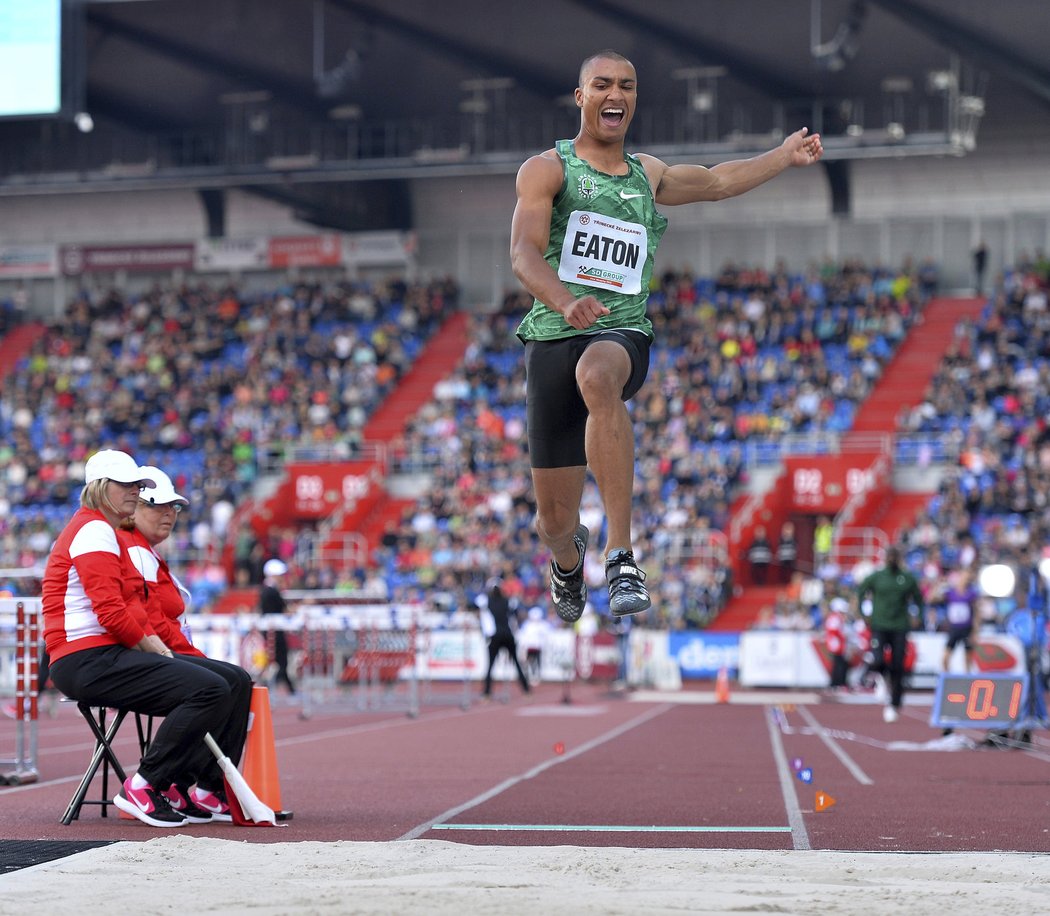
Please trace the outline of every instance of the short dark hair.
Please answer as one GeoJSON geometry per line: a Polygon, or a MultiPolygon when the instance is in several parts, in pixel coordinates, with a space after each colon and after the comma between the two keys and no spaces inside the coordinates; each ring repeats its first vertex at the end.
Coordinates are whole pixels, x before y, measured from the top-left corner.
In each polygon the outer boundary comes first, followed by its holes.
{"type": "Polygon", "coordinates": [[[599,59],[608,59],[627,63],[631,65],[631,61],[619,52],[612,49],[604,49],[588,56],[581,64],[578,79],[578,86],[582,88],[584,80],[584,73],[590,64],[599,59]]]}

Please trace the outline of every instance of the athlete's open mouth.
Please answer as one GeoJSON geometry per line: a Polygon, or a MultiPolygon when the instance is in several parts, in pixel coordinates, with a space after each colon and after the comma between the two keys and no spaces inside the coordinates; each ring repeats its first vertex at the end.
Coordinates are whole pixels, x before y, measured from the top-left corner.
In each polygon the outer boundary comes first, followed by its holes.
{"type": "Polygon", "coordinates": [[[601,118],[603,122],[610,126],[617,126],[622,123],[625,116],[625,109],[619,107],[615,108],[604,108],[600,113],[601,118]]]}

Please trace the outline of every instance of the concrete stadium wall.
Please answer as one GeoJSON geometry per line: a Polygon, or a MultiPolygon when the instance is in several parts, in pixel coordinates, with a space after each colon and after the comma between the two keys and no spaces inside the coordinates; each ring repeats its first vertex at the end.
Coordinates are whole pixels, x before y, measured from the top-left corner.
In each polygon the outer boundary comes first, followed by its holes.
{"type": "MultiPolygon", "coordinates": [[[[779,258],[796,268],[815,260],[856,256],[898,267],[906,257],[934,259],[941,267],[946,288],[967,288],[972,284],[971,251],[982,238],[989,245],[989,277],[1024,251],[1050,250],[1050,130],[1041,138],[1023,136],[989,142],[967,157],[919,157],[854,161],[851,166],[852,212],[850,217],[830,217],[830,194],[821,169],[792,171],[740,198],[720,202],[664,209],[670,224],[658,256],[658,269],[689,267],[700,273],[715,273],[726,260],[770,266],[779,258]]],[[[457,181],[419,182],[413,193],[422,270],[436,264],[451,267],[477,302],[494,302],[515,283],[509,267],[509,223],[514,204],[513,180],[507,176],[457,181]]]]}
{"type": "MultiPolygon", "coordinates": [[[[990,246],[989,277],[1024,252],[1050,249],[1050,129],[1032,128],[980,142],[977,151],[965,157],[917,157],[855,161],[851,164],[852,212],[850,217],[831,217],[828,186],[822,169],[794,170],[738,199],[664,210],[671,223],[659,255],[658,270],[688,267],[702,274],[717,271],[726,260],[769,266],[781,258],[794,268],[826,258],[860,257],[898,267],[906,257],[931,258],[941,266],[945,287],[963,289],[972,283],[970,252],[980,238],[990,246]]],[[[515,283],[509,264],[509,223],[515,200],[513,175],[455,179],[427,179],[412,182],[413,212],[419,239],[418,269],[422,278],[450,273],[462,281],[468,308],[491,309],[515,283]]],[[[204,236],[206,217],[197,194],[191,191],[150,191],[144,192],[3,198],[0,202],[0,244],[43,242],[69,243],[184,240],[204,236]]],[[[317,228],[296,219],[291,209],[239,191],[230,191],[227,199],[226,230],[229,237],[313,233],[317,228]]],[[[55,309],[67,291],[63,284],[38,280],[27,283],[35,309],[55,309]]],[[[0,297],[9,292],[14,281],[0,282],[0,297]]]]}

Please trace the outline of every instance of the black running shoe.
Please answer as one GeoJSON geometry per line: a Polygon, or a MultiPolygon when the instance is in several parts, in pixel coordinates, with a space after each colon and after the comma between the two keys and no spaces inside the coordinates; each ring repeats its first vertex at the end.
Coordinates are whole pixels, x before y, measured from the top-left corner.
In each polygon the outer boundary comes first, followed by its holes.
{"type": "Polygon", "coordinates": [[[181,814],[191,823],[210,823],[213,819],[213,813],[198,806],[192,800],[188,789],[173,783],[163,794],[174,811],[181,814]]]}
{"type": "Polygon", "coordinates": [[[550,565],[551,595],[556,612],[561,619],[567,622],[574,622],[580,619],[586,604],[587,590],[583,575],[584,558],[589,538],[589,529],[581,523],[575,531],[574,541],[579,552],[579,560],[575,569],[567,574],[560,571],[554,559],[550,565]]]}
{"type": "Polygon", "coordinates": [[[132,787],[132,777],[128,777],[120,791],[113,800],[115,806],[152,827],[180,827],[188,822],[183,814],[173,811],[166,797],[148,784],[139,790],[132,787]]]}
{"type": "Polygon", "coordinates": [[[651,607],[651,600],[645,585],[645,574],[637,565],[632,551],[619,549],[609,555],[606,560],[606,578],[609,586],[610,602],[610,611],[613,616],[620,617],[643,612],[651,607]]]}

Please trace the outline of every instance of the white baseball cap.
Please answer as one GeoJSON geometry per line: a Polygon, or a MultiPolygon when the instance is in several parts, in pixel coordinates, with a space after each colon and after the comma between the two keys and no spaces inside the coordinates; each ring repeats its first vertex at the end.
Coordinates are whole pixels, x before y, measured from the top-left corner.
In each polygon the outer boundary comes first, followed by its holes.
{"type": "Polygon", "coordinates": [[[145,468],[139,466],[131,456],[119,450],[107,449],[97,452],[89,458],[85,465],[85,484],[102,479],[107,479],[126,484],[137,483],[152,490],[156,485],[145,468]]]}
{"type": "Polygon", "coordinates": [[[155,487],[149,495],[141,497],[152,505],[166,505],[172,503],[190,504],[188,499],[176,492],[169,476],[163,471],[153,466],[144,466],[140,469],[154,482],[155,487]]]}
{"type": "Polygon", "coordinates": [[[263,572],[265,576],[280,576],[287,573],[287,567],[285,563],[279,559],[273,558],[264,563],[263,572]]]}

